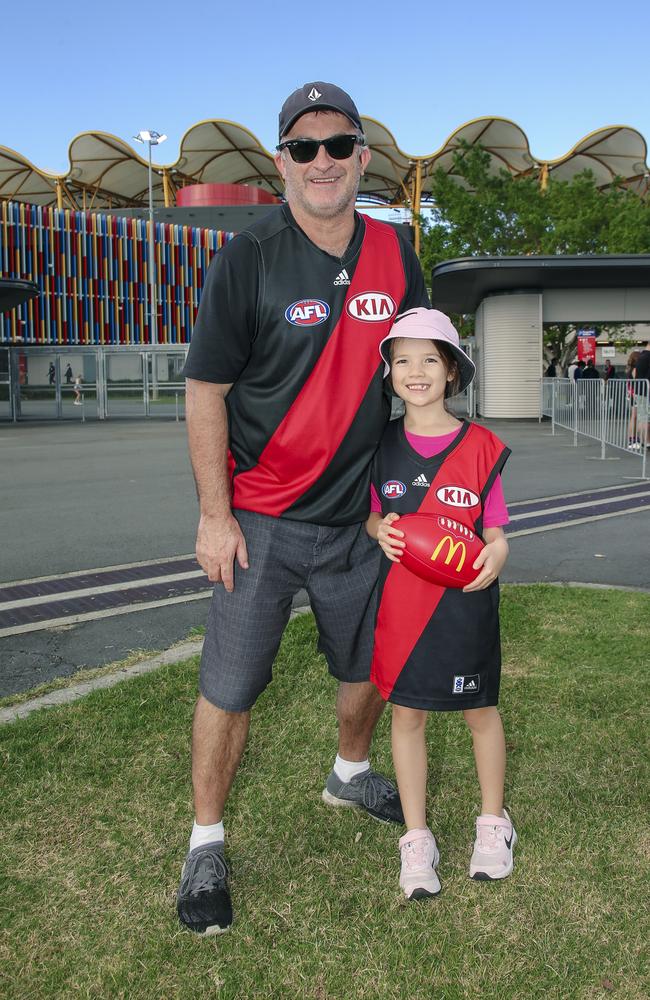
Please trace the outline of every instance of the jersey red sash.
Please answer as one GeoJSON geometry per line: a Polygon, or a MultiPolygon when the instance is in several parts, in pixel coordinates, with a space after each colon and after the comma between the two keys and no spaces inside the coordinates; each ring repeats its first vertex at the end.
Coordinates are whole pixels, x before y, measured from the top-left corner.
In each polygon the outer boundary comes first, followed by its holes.
{"type": "Polygon", "coordinates": [[[388,333],[405,292],[405,274],[397,237],[391,228],[365,216],[366,230],[360,255],[341,315],[308,379],[261,454],[257,466],[235,476],[233,482],[233,507],[247,509],[278,517],[308,491],[328,467],[352,423],[380,363],[378,344],[388,333]],[[391,315],[386,319],[358,319],[348,311],[348,305],[361,293],[384,293],[391,297],[394,304],[391,315]]]}
{"type": "MultiPolygon", "coordinates": [[[[423,580],[413,574],[399,563],[392,563],[382,591],[376,626],[371,678],[384,698],[388,698],[406,662],[434,613],[445,592],[444,588],[423,580]]],[[[462,441],[443,462],[418,508],[418,512],[453,517],[473,528],[482,512],[482,503],[468,509],[455,510],[438,499],[436,491],[443,487],[461,486],[473,491],[479,497],[503,454],[504,445],[486,429],[472,423],[462,441]]]]}

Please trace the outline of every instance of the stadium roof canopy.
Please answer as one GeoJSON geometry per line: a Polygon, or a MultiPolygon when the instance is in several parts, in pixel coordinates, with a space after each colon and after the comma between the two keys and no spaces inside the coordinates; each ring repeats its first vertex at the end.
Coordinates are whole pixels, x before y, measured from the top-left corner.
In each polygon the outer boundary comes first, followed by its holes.
{"type": "MultiPolygon", "coordinates": [[[[388,127],[373,118],[361,118],[373,156],[360,188],[360,201],[419,207],[430,195],[433,172],[439,167],[453,175],[453,154],[462,142],[481,145],[490,154],[492,170],[506,169],[514,175],[535,175],[544,183],[549,176],[567,180],[588,167],[594,173],[598,186],[606,187],[617,177],[643,197],[650,188],[646,140],[637,130],[626,126],[607,126],[589,134],[563,156],[553,160],[539,160],[531,154],[528,138],[520,127],[507,119],[492,117],[479,118],[457,128],[436,152],[420,157],[401,151],[388,127]]],[[[103,132],[84,132],[74,138],[69,147],[69,169],[63,174],[53,174],[36,166],[17,152],[0,145],[0,199],[89,210],[145,206],[148,200],[148,163],[124,140],[103,132]]],[[[216,118],[192,125],[182,138],[178,158],[167,165],[154,164],[153,200],[157,206],[174,206],[176,189],[194,183],[240,183],[258,186],[279,196],[283,187],[270,153],[245,126],[216,118]]]]}

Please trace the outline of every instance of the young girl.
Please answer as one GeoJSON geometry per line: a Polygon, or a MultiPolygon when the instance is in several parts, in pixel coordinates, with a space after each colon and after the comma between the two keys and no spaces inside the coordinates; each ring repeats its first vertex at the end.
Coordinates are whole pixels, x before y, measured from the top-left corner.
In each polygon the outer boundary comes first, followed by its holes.
{"type": "Polygon", "coordinates": [[[379,347],[394,391],[405,403],[405,417],[390,423],[379,446],[373,469],[372,501],[367,530],[383,549],[379,604],[371,679],[385,699],[392,702],[392,735],[393,757],[407,829],[399,843],[401,855],[400,886],[408,899],[419,899],[441,892],[436,869],[439,857],[435,838],[427,826],[425,811],[427,763],[425,729],[428,711],[462,710],[472,733],[475,760],[482,799],[482,811],[476,822],[476,839],[469,869],[470,877],[479,880],[505,879],[512,871],[516,833],[504,807],[505,739],[497,705],[500,679],[499,598],[497,578],[507,558],[508,546],[501,526],[509,521],[498,476],[510,452],[488,429],[456,419],[445,407],[445,398],[463,390],[475,376],[474,365],[459,347],[459,336],[447,316],[438,311],[419,308],[401,315],[379,347]],[[464,522],[487,542],[473,566],[481,569],[475,581],[460,591],[420,580],[399,563],[404,544],[398,517],[418,511],[444,516],[453,536],[453,522],[464,522]]]}

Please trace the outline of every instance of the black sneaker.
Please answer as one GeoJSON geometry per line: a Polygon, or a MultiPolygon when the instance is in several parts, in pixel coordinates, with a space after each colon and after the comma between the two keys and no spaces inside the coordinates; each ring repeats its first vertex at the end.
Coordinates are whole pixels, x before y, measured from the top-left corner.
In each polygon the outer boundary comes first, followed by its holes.
{"type": "Polygon", "coordinates": [[[222,933],[229,928],[233,920],[232,908],[228,884],[229,871],[224,858],[224,842],[215,842],[194,849],[188,853],[183,866],[177,898],[177,911],[181,923],[190,930],[199,934],[209,935],[222,933]]]}
{"type": "Polygon", "coordinates": [[[348,782],[342,782],[334,770],[330,774],[322,794],[322,800],[330,806],[360,808],[379,821],[403,824],[404,820],[399,794],[395,786],[386,778],[370,769],[354,777],[348,782]]]}

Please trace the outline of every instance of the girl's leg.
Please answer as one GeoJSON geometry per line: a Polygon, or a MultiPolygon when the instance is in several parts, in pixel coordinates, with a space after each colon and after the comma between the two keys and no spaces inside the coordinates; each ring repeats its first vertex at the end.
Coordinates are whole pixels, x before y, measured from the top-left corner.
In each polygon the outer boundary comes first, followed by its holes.
{"type": "Polygon", "coordinates": [[[425,735],[427,712],[393,704],[392,711],[392,746],[393,758],[403,811],[407,830],[417,829],[422,830],[426,828],[426,793],[427,761],[425,735]]]}
{"type": "Polygon", "coordinates": [[[501,817],[503,806],[506,757],[504,733],[500,715],[497,706],[464,710],[463,715],[472,733],[475,761],[482,798],[482,813],[501,817]]]}
{"type": "Polygon", "coordinates": [[[426,825],[426,791],[427,761],[425,735],[427,712],[393,704],[392,715],[392,743],[394,764],[407,831],[400,839],[399,844],[401,860],[400,887],[408,900],[417,900],[436,896],[442,890],[436,869],[439,859],[439,854],[435,839],[426,825]]]}

